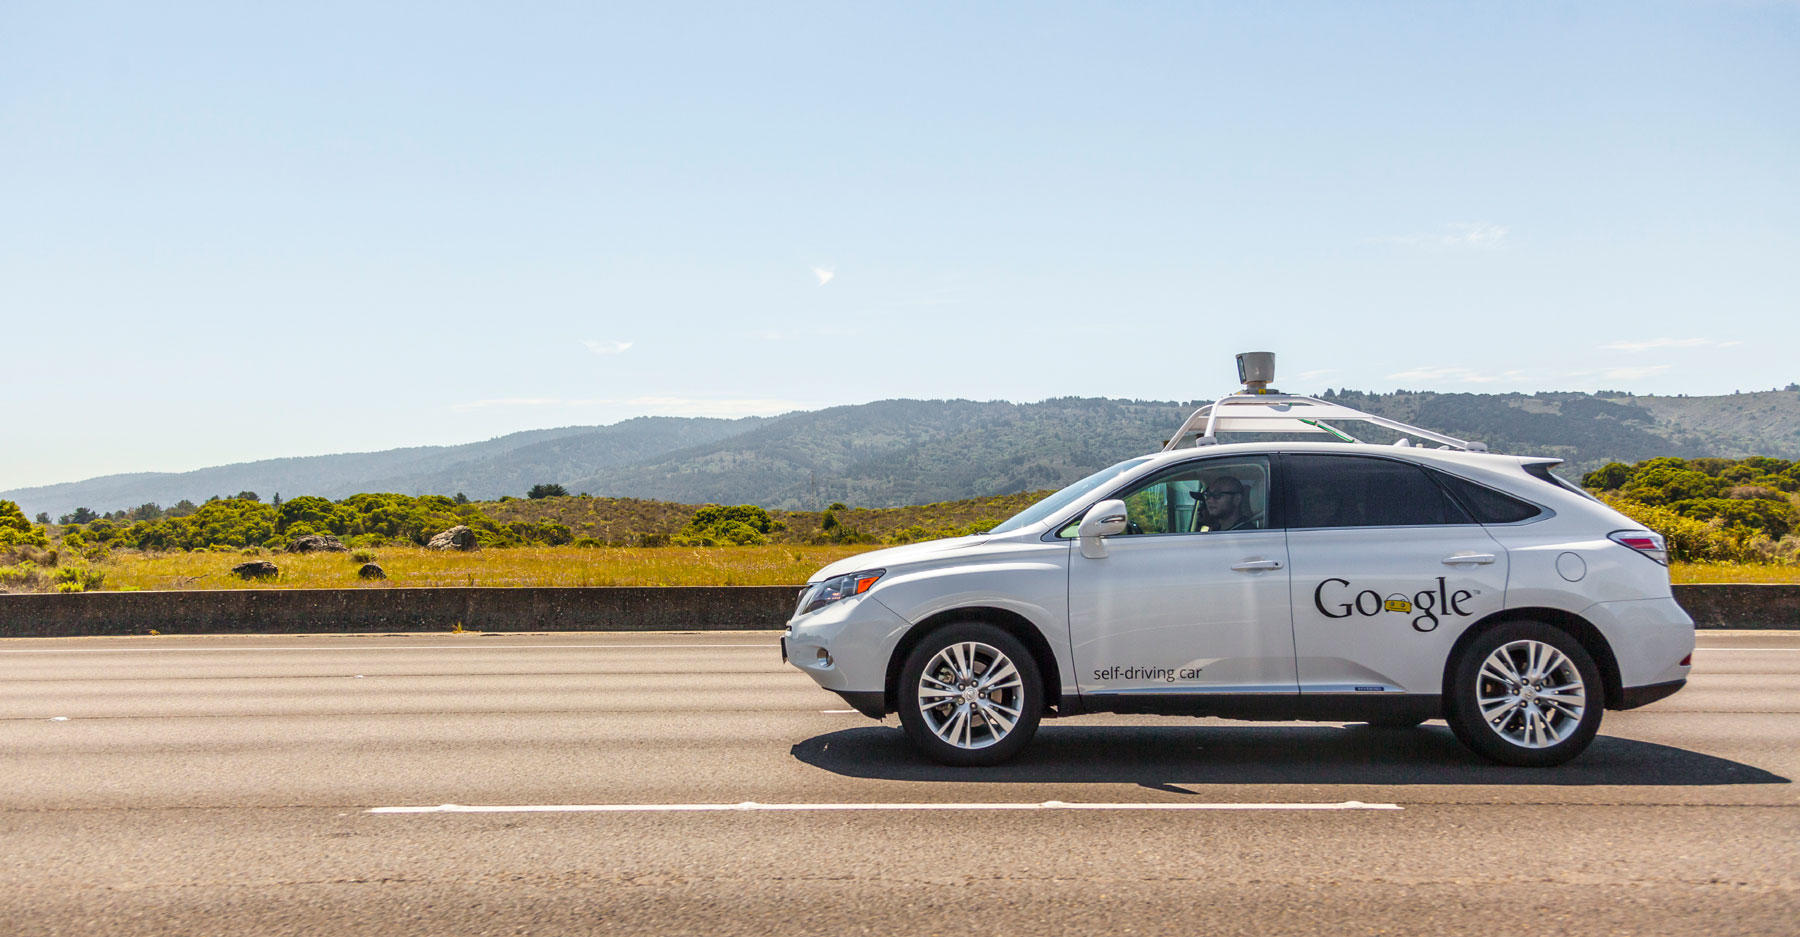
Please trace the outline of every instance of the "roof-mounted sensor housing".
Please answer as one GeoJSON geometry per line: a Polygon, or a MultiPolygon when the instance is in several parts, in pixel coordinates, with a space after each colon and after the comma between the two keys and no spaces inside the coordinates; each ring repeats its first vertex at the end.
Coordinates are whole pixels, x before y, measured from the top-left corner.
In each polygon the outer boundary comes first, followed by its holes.
{"type": "Polygon", "coordinates": [[[1179,448],[1191,439],[1194,446],[1218,444],[1221,433],[1279,433],[1320,434],[1349,443],[1364,443],[1335,424],[1362,422],[1397,432],[1404,436],[1398,444],[1412,445],[1408,437],[1416,437],[1449,449],[1477,452],[1489,451],[1484,443],[1462,439],[1304,395],[1284,394],[1268,386],[1275,378],[1275,355],[1271,352],[1247,352],[1236,355],[1239,378],[1245,388],[1197,409],[1163,445],[1163,451],[1179,448]]]}

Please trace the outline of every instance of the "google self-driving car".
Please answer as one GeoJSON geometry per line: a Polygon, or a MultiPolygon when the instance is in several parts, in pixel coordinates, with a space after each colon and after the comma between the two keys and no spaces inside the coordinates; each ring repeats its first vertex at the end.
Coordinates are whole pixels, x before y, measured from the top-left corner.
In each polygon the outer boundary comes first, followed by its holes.
{"type": "Polygon", "coordinates": [[[1550,473],[1558,459],[1490,454],[1484,446],[1321,400],[1271,391],[1272,354],[1239,355],[1242,390],[1197,410],[1160,451],[1122,461],[1071,484],[983,534],[877,550],[826,566],[808,582],[781,642],[784,658],[871,718],[894,713],[920,752],[947,765],[992,765],[1014,757],[1029,743],[1042,718],[1101,712],[1354,722],[1405,728],[1440,717],[1471,750],[1501,764],[1556,765],[1581,754],[1597,732],[1604,710],[1640,707],[1680,690],[1690,670],[1695,628],[1672,596],[1663,538],[1550,473]],[[1393,444],[1364,443],[1343,428],[1359,421],[1401,436],[1393,444]],[[1324,436],[1326,441],[1221,441],[1224,433],[1324,436]]]}

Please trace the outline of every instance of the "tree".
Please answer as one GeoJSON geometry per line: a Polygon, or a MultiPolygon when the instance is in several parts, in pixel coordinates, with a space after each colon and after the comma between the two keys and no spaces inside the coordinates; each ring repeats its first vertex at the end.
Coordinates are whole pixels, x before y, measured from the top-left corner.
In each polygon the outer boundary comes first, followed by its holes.
{"type": "Polygon", "coordinates": [[[37,515],[35,520],[37,524],[44,525],[49,525],[51,521],[50,515],[46,512],[39,512],[37,515]]]}
{"type": "Polygon", "coordinates": [[[753,505],[720,506],[707,505],[698,510],[676,538],[679,545],[759,545],[767,542],[767,536],[774,524],[764,508],[753,505]]]}
{"type": "Polygon", "coordinates": [[[541,499],[551,497],[564,497],[569,494],[564,486],[554,483],[541,483],[531,487],[528,492],[528,499],[541,499]]]}
{"type": "Polygon", "coordinates": [[[60,517],[58,523],[64,525],[89,523],[99,517],[98,513],[86,507],[78,507],[74,512],[60,517]]]}
{"type": "Polygon", "coordinates": [[[255,491],[241,491],[236,495],[232,497],[236,500],[240,500],[254,502],[260,502],[260,497],[255,491]]]}
{"type": "Polygon", "coordinates": [[[1631,476],[1632,470],[1630,466],[1617,462],[1610,462],[1601,468],[1587,473],[1582,480],[1583,487],[1601,490],[1615,490],[1621,488],[1631,476]]]}
{"type": "Polygon", "coordinates": [[[0,500],[0,547],[25,545],[42,547],[47,545],[47,539],[42,528],[33,526],[15,502],[8,500],[0,500]]]}
{"type": "Polygon", "coordinates": [[[294,525],[307,525],[312,532],[328,532],[335,535],[347,535],[356,520],[355,511],[321,497],[311,496],[301,496],[273,506],[277,517],[276,526],[278,531],[285,533],[294,525]]]}

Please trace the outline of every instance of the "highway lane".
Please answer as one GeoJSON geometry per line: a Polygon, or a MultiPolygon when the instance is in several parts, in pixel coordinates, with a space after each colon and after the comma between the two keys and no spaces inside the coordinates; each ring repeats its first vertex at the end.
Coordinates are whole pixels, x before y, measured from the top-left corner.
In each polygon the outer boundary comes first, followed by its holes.
{"type": "Polygon", "coordinates": [[[1048,722],[1024,758],[996,770],[950,770],[915,760],[895,726],[864,719],[779,661],[772,633],[171,637],[0,641],[0,930],[20,934],[373,933],[1445,933],[1480,932],[1794,934],[1800,902],[1800,632],[1704,632],[1690,688],[1645,710],[1607,714],[1601,737],[1583,758],[1556,770],[1503,769],[1475,760],[1438,723],[1403,733],[1340,725],[1097,716],[1048,722]],[[750,802],[785,805],[1109,803],[1124,805],[1384,804],[1396,810],[865,810],[384,814],[370,808],[441,805],[711,805],[750,802]]]}

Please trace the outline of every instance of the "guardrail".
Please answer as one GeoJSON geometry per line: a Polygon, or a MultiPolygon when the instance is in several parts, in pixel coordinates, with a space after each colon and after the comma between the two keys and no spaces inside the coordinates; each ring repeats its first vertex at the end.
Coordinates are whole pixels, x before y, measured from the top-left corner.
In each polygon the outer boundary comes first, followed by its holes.
{"type": "MultiPolygon", "coordinates": [[[[129,635],[151,633],[265,633],[471,631],[697,631],[779,629],[791,615],[797,598],[797,586],[735,587],[457,588],[267,589],[0,595],[0,637],[129,635]]],[[[1675,596],[1701,628],[1800,629],[1800,585],[1704,584],[1675,586],[1675,596]]]]}

